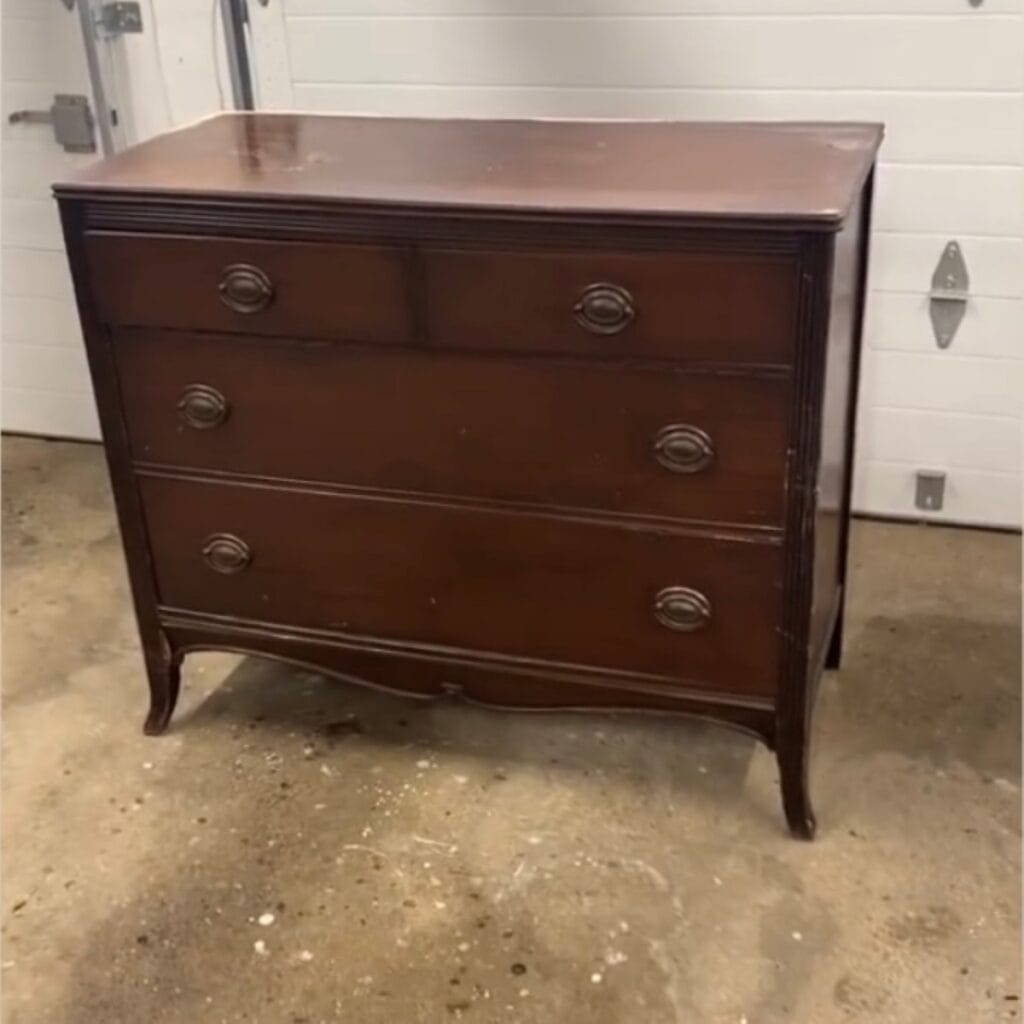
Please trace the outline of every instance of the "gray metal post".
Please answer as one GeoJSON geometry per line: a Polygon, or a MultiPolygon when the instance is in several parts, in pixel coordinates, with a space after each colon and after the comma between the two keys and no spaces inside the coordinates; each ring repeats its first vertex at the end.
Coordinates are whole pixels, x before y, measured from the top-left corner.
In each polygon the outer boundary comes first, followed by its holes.
{"type": "Polygon", "coordinates": [[[111,112],[101,70],[97,42],[97,21],[91,0],[78,0],[78,9],[89,78],[95,107],[102,152],[107,156],[112,155],[115,151],[112,129],[111,112]]]}
{"type": "Polygon", "coordinates": [[[245,26],[247,19],[245,0],[220,0],[221,5],[226,51],[235,109],[250,110],[254,109],[254,101],[251,72],[245,36],[245,26]]]}

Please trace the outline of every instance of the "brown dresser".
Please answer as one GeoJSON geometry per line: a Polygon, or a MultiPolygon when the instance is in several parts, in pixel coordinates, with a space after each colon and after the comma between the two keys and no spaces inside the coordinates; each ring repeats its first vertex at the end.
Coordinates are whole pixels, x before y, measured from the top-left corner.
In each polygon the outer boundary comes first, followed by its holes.
{"type": "Polygon", "coordinates": [[[420,697],[452,695],[507,708],[643,708],[709,717],[759,737],[777,752],[786,817],[795,835],[814,834],[807,782],[811,706],[822,669],[839,665],[855,406],[873,163],[882,132],[877,125],[430,121],[231,113],[152,140],[56,187],[93,377],[149,680],[148,733],[165,731],[177,698],[181,657],[196,649],[230,649],[292,661],[420,697]]]}

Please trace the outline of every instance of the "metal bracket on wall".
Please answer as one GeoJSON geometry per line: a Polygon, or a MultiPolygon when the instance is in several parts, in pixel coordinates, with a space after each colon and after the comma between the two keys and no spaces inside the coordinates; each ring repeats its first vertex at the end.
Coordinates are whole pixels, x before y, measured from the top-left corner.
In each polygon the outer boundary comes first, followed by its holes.
{"type": "Polygon", "coordinates": [[[916,474],[915,505],[918,509],[929,511],[940,511],[943,507],[946,475],[943,471],[925,470],[919,470],[916,474]]]}
{"type": "Polygon", "coordinates": [[[961,249],[956,241],[950,241],[945,247],[933,274],[929,299],[929,312],[937,345],[944,350],[950,345],[964,316],[969,295],[969,275],[961,249]]]}
{"type": "Polygon", "coordinates": [[[139,33],[143,32],[143,26],[140,3],[118,1],[105,3],[101,6],[99,23],[108,35],[139,33]]]}
{"type": "Polygon", "coordinates": [[[10,124],[48,124],[52,126],[54,138],[67,152],[91,153],[96,151],[94,121],[87,96],[78,94],[56,94],[50,110],[20,110],[10,113],[8,119],[10,124]]]}

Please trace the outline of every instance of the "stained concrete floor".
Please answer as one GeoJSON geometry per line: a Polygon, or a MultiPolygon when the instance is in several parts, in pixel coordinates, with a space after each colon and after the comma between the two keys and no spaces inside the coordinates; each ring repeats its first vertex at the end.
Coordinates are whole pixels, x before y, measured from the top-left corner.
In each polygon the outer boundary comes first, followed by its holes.
{"type": "Polygon", "coordinates": [[[761,747],[726,730],[656,717],[502,714],[451,704],[426,707],[271,663],[208,654],[187,663],[185,693],[170,735],[143,738],[144,684],[101,452],[90,446],[7,439],[3,447],[4,928],[1,981],[5,1024],[121,1024],[514,1022],[554,1024],[760,1024],[846,1021],[967,1024],[1018,1019],[1020,1011],[1020,544],[1012,535],[859,522],[846,662],[822,684],[812,773],[821,835],[813,845],[789,840],[782,826],[774,761],[761,747]]]}

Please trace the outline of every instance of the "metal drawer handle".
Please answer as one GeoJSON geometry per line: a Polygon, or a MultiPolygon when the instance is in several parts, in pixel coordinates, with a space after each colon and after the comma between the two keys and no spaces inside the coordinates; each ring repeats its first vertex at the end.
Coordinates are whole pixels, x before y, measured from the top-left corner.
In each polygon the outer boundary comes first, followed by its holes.
{"type": "Polygon", "coordinates": [[[699,428],[684,424],[672,424],[661,429],[656,436],[653,447],[656,459],[664,468],[677,473],[696,473],[706,468],[714,460],[714,449],[710,436],[699,428]]]}
{"type": "Polygon", "coordinates": [[[224,533],[216,533],[207,538],[202,549],[202,555],[208,567],[221,574],[230,575],[236,574],[246,569],[252,560],[252,552],[248,545],[240,538],[232,534],[224,533]]]}
{"type": "Polygon", "coordinates": [[[211,429],[220,425],[228,418],[230,407],[223,394],[211,386],[200,384],[192,384],[185,388],[177,405],[177,409],[181,420],[190,427],[200,430],[211,429]]]}
{"type": "Polygon", "coordinates": [[[661,590],[656,596],[654,608],[654,616],[660,624],[671,630],[683,632],[691,632],[702,628],[710,622],[712,615],[711,604],[705,595],[694,589],[681,586],[672,586],[661,590]]]}
{"type": "Polygon", "coordinates": [[[274,298],[274,288],[269,276],[260,268],[250,264],[237,263],[225,267],[219,286],[220,297],[227,306],[238,313],[253,314],[265,309],[274,298]]]}
{"type": "Polygon", "coordinates": [[[577,322],[586,330],[594,334],[612,335],[620,332],[629,326],[636,318],[636,311],[632,297],[629,291],[617,285],[606,283],[595,283],[586,287],[574,308],[577,322]]]}

